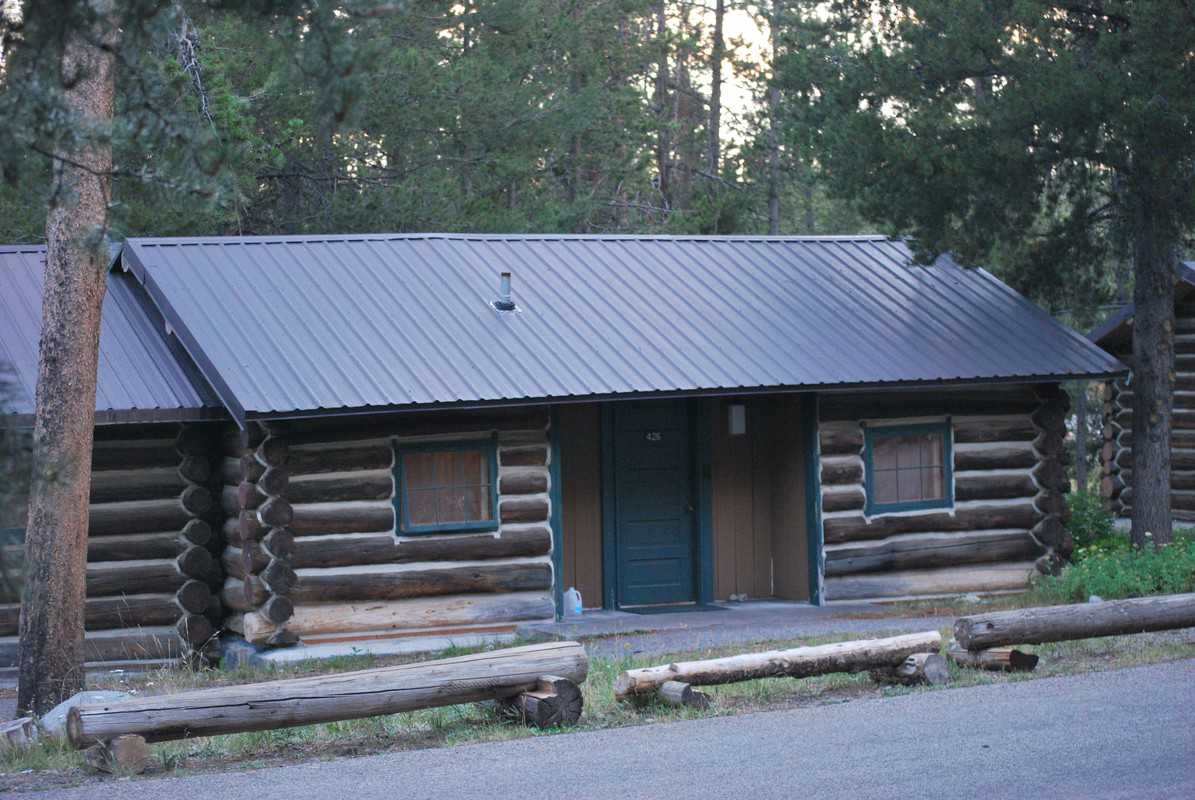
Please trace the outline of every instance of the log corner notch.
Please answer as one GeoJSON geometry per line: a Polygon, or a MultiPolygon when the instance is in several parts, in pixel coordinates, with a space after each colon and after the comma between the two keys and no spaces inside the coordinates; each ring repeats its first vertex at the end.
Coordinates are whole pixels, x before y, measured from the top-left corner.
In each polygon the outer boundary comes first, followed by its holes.
{"type": "Polygon", "coordinates": [[[1065,495],[1069,490],[1065,450],[1066,420],[1070,407],[1069,397],[1058,383],[1038,386],[1035,392],[1041,404],[1030,416],[1037,434],[1032,444],[1038,462],[1031,473],[1038,490],[1033,501],[1034,511],[1038,518],[1031,532],[1045,552],[1034,564],[1041,574],[1056,574],[1073,550],[1073,542],[1065,527],[1069,516],[1065,495]]]}
{"type": "Polygon", "coordinates": [[[208,547],[213,539],[210,525],[216,506],[212,497],[213,426],[182,423],[175,441],[175,449],[180,458],[177,473],[184,485],[180,500],[190,518],[180,532],[180,539],[196,543],[181,554],[176,560],[180,571],[191,577],[176,594],[176,602],[180,609],[180,616],[175,627],[183,642],[185,656],[198,663],[208,659],[213,648],[215,628],[207,613],[213,611],[218,604],[214,599],[209,583],[218,579],[218,571],[213,573],[214,560],[208,547]]]}
{"type": "Polygon", "coordinates": [[[289,484],[289,448],[284,426],[277,423],[249,423],[246,428],[226,437],[224,480],[225,511],[234,517],[236,547],[227,548],[222,559],[227,571],[222,596],[231,613],[226,625],[254,644],[285,646],[293,644],[298,640],[284,627],[295,609],[290,594],[298,579],[291,565],[294,537],[289,527],[293,514],[288,498],[289,484]]]}
{"type": "Polygon", "coordinates": [[[1122,424],[1120,413],[1124,410],[1121,395],[1124,388],[1124,378],[1108,381],[1103,384],[1103,441],[1100,451],[1101,472],[1100,493],[1107,511],[1115,517],[1123,514],[1125,510],[1120,494],[1126,487],[1125,477],[1122,473],[1121,453],[1128,450],[1128,443],[1131,438],[1131,424],[1127,432],[1122,424]]]}
{"type": "Polygon", "coordinates": [[[540,729],[575,725],[580,719],[583,709],[583,697],[580,687],[570,679],[558,676],[542,676],[535,688],[498,701],[499,712],[502,717],[518,721],[526,725],[540,729]]]}

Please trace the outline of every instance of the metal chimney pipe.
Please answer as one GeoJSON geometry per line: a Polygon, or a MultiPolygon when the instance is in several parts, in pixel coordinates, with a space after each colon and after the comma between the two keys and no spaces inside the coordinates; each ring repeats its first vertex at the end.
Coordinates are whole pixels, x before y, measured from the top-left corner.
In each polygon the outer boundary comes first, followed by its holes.
{"type": "Polygon", "coordinates": [[[494,307],[501,311],[509,311],[514,310],[516,306],[512,298],[512,287],[511,272],[507,271],[500,272],[499,296],[494,302],[494,307]]]}

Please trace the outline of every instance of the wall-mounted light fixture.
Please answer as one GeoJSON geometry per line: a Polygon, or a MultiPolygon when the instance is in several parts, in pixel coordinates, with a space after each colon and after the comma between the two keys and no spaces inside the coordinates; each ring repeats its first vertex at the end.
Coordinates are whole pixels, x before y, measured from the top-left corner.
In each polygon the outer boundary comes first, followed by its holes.
{"type": "Polygon", "coordinates": [[[728,405],[728,431],[730,435],[744,435],[746,432],[746,406],[742,403],[732,403],[728,405]]]}

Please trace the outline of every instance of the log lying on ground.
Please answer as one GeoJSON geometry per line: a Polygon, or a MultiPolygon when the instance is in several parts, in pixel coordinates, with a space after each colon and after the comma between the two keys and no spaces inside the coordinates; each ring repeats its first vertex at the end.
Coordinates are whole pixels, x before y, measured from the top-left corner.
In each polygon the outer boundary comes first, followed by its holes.
{"type": "Polygon", "coordinates": [[[661,686],[657,694],[660,701],[668,705],[680,707],[690,707],[702,709],[708,708],[710,704],[709,696],[692,688],[690,684],[677,681],[668,681],[661,686]]]}
{"type": "Polygon", "coordinates": [[[947,649],[948,659],[961,667],[994,671],[1032,671],[1040,660],[1037,655],[1029,653],[1009,647],[990,648],[985,650],[969,651],[959,645],[952,639],[947,649]]]}
{"type": "Polygon", "coordinates": [[[903,663],[896,667],[888,667],[872,670],[870,675],[875,682],[909,685],[927,684],[932,685],[943,685],[949,682],[949,672],[946,659],[937,653],[915,653],[907,658],[903,663]]]}
{"type": "Polygon", "coordinates": [[[500,700],[497,707],[503,716],[537,728],[573,725],[579,721],[583,708],[583,697],[579,686],[569,679],[556,676],[543,676],[533,690],[521,693],[513,697],[500,700]]]}
{"type": "Polygon", "coordinates": [[[955,622],[954,633],[958,643],[967,650],[980,650],[1009,645],[1042,643],[1154,631],[1195,627],[1195,594],[1181,594],[1063,606],[1024,609],[963,617],[955,622]]]}
{"type": "Polygon", "coordinates": [[[154,741],[272,729],[396,713],[425,708],[506,698],[538,689],[542,675],[557,675],[576,684],[584,683],[589,667],[584,648],[576,642],[553,642],[434,661],[351,672],[193,691],[174,695],[139,698],[104,704],[82,705],[71,710],[66,728],[72,745],[81,748],[125,734],[137,734],[154,741]]]}
{"type": "Polygon", "coordinates": [[[626,671],[619,676],[614,685],[616,699],[624,700],[640,695],[655,693],[668,681],[677,681],[699,686],[725,684],[766,677],[805,677],[836,672],[857,672],[886,667],[898,666],[914,653],[939,652],[941,645],[941,636],[936,630],[881,639],[861,640],[787,650],[745,654],[723,658],[672,664],[626,671]]]}

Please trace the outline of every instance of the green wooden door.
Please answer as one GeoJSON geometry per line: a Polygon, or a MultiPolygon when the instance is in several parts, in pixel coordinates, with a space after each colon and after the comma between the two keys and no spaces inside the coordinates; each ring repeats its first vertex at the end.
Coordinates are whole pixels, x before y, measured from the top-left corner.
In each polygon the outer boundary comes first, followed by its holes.
{"type": "Polygon", "coordinates": [[[695,601],[694,528],[689,431],[685,401],[658,401],[637,403],[616,403],[613,408],[613,439],[618,604],[625,606],[695,601]]]}

